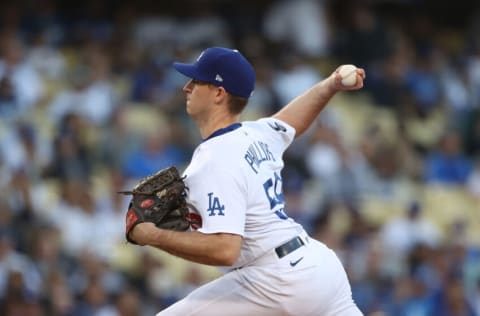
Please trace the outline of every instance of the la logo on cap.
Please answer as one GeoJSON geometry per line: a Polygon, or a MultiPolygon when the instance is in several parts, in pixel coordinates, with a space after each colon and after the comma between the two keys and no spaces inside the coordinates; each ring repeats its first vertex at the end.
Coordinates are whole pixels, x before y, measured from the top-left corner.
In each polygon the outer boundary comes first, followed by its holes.
{"type": "Polygon", "coordinates": [[[218,74],[216,74],[215,80],[221,82],[223,82],[223,78],[218,74]]]}

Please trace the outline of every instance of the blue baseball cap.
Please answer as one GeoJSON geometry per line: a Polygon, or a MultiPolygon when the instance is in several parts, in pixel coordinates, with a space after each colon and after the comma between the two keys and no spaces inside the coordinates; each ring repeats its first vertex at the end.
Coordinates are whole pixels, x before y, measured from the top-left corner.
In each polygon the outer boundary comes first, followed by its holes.
{"type": "Polygon", "coordinates": [[[253,67],[241,53],[237,50],[219,47],[213,47],[205,50],[201,53],[195,62],[191,64],[174,62],[173,66],[180,73],[190,78],[210,83],[216,86],[220,86],[233,95],[246,98],[250,97],[254,89],[255,83],[255,73],[253,67]]]}

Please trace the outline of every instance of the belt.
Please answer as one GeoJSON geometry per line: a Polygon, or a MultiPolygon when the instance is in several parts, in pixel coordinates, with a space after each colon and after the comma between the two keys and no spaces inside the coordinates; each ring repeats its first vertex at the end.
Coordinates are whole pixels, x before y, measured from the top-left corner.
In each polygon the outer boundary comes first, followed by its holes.
{"type": "Polygon", "coordinates": [[[305,245],[304,241],[298,236],[297,236],[283,244],[275,249],[276,255],[277,253],[278,258],[281,258],[285,256],[299,248],[305,245]]]}
{"type": "Polygon", "coordinates": [[[261,265],[270,264],[278,262],[279,259],[284,257],[289,254],[303,246],[309,243],[309,238],[307,234],[303,233],[295,237],[281,245],[273,249],[261,256],[252,261],[241,266],[236,267],[230,270],[231,271],[241,269],[244,267],[252,265],[258,266],[261,265]]]}

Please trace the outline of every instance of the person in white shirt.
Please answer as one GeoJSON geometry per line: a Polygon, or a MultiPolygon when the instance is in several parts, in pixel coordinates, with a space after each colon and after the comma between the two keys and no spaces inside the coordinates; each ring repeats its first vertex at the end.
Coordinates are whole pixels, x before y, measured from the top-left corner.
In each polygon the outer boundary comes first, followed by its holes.
{"type": "Polygon", "coordinates": [[[239,51],[220,47],[205,49],[193,64],[174,63],[175,70],[190,78],[182,90],[186,93],[186,111],[196,123],[203,140],[194,153],[190,164],[184,172],[191,215],[198,220],[189,232],[181,232],[159,229],[152,223],[139,223],[130,232],[129,237],[138,244],[152,246],[184,259],[203,264],[223,267],[226,273],[221,277],[198,288],[183,299],[162,311],[156,315],[316,315],[363,315],[352,299],[350,286],[344,269],[336,254],[322,243],[308,236],[302,226],[289,217],[282,190],[283,153],[295,138],[303,134],[332,97],[339,91],[360,89],[366,74],[363,69],[356,69],[356,85],[343,86],[338,70],[289,103],[273,116],[253,121],[240,122],[240,115],[254,90],[255,74],[253,67],[239,51]]]}

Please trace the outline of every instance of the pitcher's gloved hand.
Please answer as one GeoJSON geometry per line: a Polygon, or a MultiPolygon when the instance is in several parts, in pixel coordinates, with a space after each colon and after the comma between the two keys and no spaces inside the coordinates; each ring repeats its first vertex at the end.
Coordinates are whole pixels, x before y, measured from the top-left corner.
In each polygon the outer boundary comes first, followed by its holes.
{"type": "Polygon", "coordinates": [[[187,218],[189,212],[186,202],[186,186],[176,167],[172,166],[161,170],[143,179],[134,187],[132,191],[123,191],[118,193],[133,195],[126,216],[126,240],[132,243],[138,244],[130,238],[129,234],[136,225],[143,222],[151,222],[160,228],[181,231],[185,231],[189,229],[190,223],[187,218]]]}

